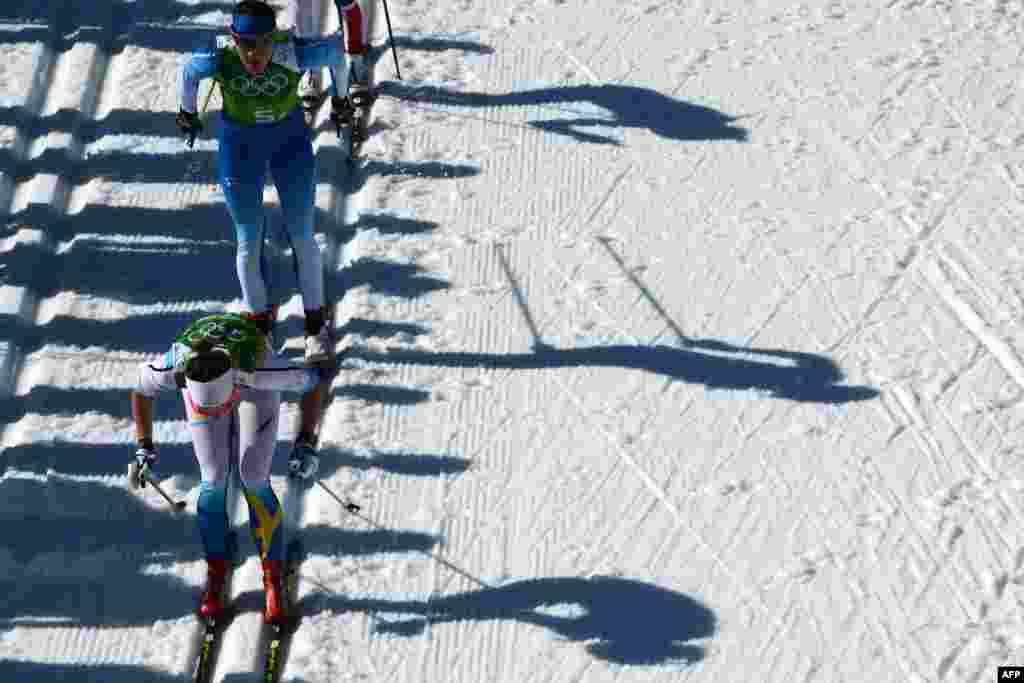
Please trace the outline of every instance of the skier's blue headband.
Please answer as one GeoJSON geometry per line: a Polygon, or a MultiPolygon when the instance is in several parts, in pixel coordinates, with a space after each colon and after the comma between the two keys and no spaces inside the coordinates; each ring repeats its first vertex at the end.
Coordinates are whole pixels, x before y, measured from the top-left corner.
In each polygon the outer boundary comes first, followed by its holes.
{"type": "Polygon", "coordinates": [[[275,19],[273,16],[261,15],[257,16],[251,15],[234,15],[231,28],[232,32],[243,38],[257,38],[262,37],[274,31],[276,27],[275,19]]]}

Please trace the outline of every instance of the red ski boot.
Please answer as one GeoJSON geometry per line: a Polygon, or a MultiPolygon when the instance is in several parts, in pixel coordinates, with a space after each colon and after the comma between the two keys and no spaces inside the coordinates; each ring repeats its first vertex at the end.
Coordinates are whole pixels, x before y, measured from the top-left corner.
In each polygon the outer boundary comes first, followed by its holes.
{"type": "Polygon", "coordinates": [[[266,599],[264,618],[265,624],[282,625],[286,617],[286,600],[283,574],[284,570],[283,562],[278,560],[264,560],[262,564],[264,575],[264,584],[266,599]]]}
{"type": "Polygon", "coordinates": [[[225,613],[225,603],[228,596],[225,595],[228,577],[231,567],[230,561],[225,559],[207,561],[208,573],[207,584],[201,599],[199,610],[200,617],[209,620],[219,619],[225,613]]]}

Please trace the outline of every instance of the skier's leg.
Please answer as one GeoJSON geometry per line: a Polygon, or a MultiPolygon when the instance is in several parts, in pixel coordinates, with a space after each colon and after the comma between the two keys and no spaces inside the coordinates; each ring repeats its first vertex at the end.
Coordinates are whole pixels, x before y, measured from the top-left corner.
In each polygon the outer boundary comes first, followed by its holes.
{"type": "Polygon", "coordinates": [[[369,79],[367,55],[368,49],[367,41],[368,31],[368,15],[362,9],[358,0],[337,0],[338,9],[345,25],[346,43],[346,51],[348,55],[352,82],[361,86],[367,86],[369,79]]]}
{"type": "Polygon", "coordinates": [[[307,128],[296,126],[297,119],[290,119],[281,125],[288,128],[289,143],[280,146],[270,160],[271,172],[279,194],[302,296],[306,320],[307,361],[318,361],[327,358],[328,331],[324,324],[327,315],[324,298],[322,259],[313,234],[315,206],[316,167],[312,146],[307,128]]]}
{"type": "Polygon", "coordinates": [[[231,563],[235,554],[235,548],[231,546],[229,522],[227,515],[226,489],[231,450],[232,415],[215,418],[205,418],[194,415],[186,408],[194,448],[201,472],[200,494],[197,504],[197,522],[207,564],[207,584],[200,602],[199,612],[202,617],[215,618],[222,614],[225,606],[224,590],[231,563]]]}
{"type": "Polygon", "coordinates": [[[339,11],[344,21],[346,38],[346,49],[349,54],[363,54],[366,49],[366,37],[368,33],[368,15],[363,12],[358,0],[336,0],[339,11]]]}
{"type": "Polygon", "coordinates": [[[227,544],[228,524],[226,505],[226,487],[231,449],[231,417],[206,418],[189,414],[189,425],[196,457],[200,466],[201,478],[200,496],[197,505],[197,520],[206,558],[225,559],[229,556],[227,544]]]}
{"type": "Polygon", "coordinates": [[[218,153],[220,178],[226,203],[234,223],[237,243],[236,270],[246,307],[253,313],[264,313],[269,307],[267,288],[262,272],[261,255],[265,222],[265,211],[263,203],[263,180],[266,167],[266,155],[265,146],[253,138],[261,131],[247,131],[224,120],[218,153]]]}
{"type": "Polygon", "coordinates": [[[281,523],[284,516],[279,501],[270,484],[269,475],[276,444],[279,415],[280,396],[278,392],[272,392],[243,389],[243,399],[238,406],[239,432],[239,471],[250,513],[250,526],[263,560],[283,560],[283,547],[281,523]]]}
{"type": "Polygon", "coordinates": [[[321,0],[290,0],[289,5],[289,16],[296,34],[301,37],[314,36],[317,32],[318,20],[320,16],[320,8],[321,0]]]}
{"type": "Polygon", "coordinates": [[[322,262],[321,255],[314,238],[315,195],[316,183],[316,162],[308,130],[296,117],[291,117],[281,124],[281,134],[287,136],[277,147],[270,161],[271,174],[278,192],[288,238],[293,250],[304,310],[320,308],[324,303],[322,262]]]}
{"type": "Polygon", "coordinates": [[[280,405],[280,393],[249,390],[238,409],[240,429],[240,471],[250,512],[250,524],[255,539],[260,548],[264,580],[265,598],[264,622],[277,624],[286,616],[283,586],[283,559],[284,555],[283,526],[283,511],[269,481],[270,468],[275,448],[280,405]]]}
{"type": "MultiPolygon", "coordinates": [[[[291,0],[289,4],[295,35],[301,38],[316,37],[323,33],[320,27],[322,16],[322,0],[291,0]]],[[[307,117],[306,123],[311,124],[316,112],[326,96],[322,81],[322,68],[314,68],[303,73],[300,81],[298,93],[307,117]]]]}

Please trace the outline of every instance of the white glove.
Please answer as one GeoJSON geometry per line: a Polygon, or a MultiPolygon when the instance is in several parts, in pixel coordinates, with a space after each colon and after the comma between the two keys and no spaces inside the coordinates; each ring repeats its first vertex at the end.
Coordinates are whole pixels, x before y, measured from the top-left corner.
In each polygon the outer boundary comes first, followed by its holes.
{"type": "Polygon", "coordinates": [[[296,444],[289,458],[289,477],[307,480],[314,476],[318,470],[319,466],[319,458],[312,446],[305,444],[296,444]]]}
{"type": "Polygon", "coordinates": [[[144,488],[148,479],[150,478],[152,469],[155,464],[157,457],[155,450],[151,447],[146,447],[140,446],[136,451],[128,469],[129,485],[131,489],[136,490],[140,488],[144,488]]]}

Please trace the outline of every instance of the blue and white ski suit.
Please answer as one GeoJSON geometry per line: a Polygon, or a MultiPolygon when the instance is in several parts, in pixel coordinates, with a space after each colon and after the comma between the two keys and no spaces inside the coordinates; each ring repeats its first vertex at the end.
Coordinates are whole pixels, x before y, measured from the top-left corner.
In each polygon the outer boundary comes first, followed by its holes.
{"type": "Polygon", "coordinates": [[[263,195],[265,174],[268,166],[284,213],[287,235],[292,247],[305,311],[318,309],[325,305],[321,256],[314,239],[316,168],[310,132],[304,121],[297,93],[301,73],[308,69],[341,64],[342,39],[340,34],[317,39],[297,39],[287,32],[275,34],[273,56],[265,71],[257,77],[247,73],[230,36],[218,36],[209,46],[194,53],[184,67],[181,82],[180,107],[195,114],[200,80],[211,77],[220,84],[224,105],[219,140],[219,178],[236,231],[237,245],[236,268],[246,307],[257,314],[270,309],[266,279],[262,269],[262,246],[266,228],[263,195]]]}

